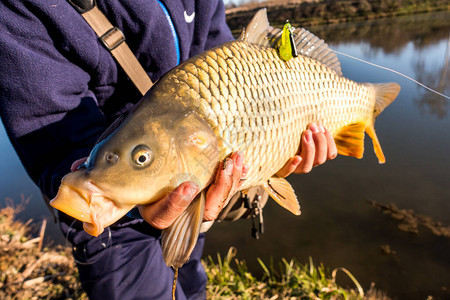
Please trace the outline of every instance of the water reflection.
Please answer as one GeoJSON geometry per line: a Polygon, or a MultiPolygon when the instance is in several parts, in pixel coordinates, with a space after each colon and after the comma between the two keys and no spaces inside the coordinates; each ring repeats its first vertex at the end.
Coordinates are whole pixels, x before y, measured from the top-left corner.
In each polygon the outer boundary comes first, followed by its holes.
{"type": "MultiPolygon", "coordinates": [[[[282,257],[290,258],[294,257],[303,262],[307,262],[309,256],[331,268],[342,266],[348,268],[367,289],[372,281],[391,296],[400,299],[424,299],[429,295],[446,299],[450,299],[450,239],[442,236],[435,236],[430,231],[422,230],[417,234],[398,230],[399,224],[373,208],[369,203],[395,203],[397,208],[413,210],[416,215],[428,216],[446,226],[450,225],[450,192],[448,188],[450,160],[450,133],[449,100],[438,97],[414,83],[391,72],[361,63],[338,54],[345,77],[361,82],[397,82],[403,87],[398,99],[377,118],[376,127],[387,161],[383,166],[378,165],[374,156],[371,143],[367,140],[365,156],[362,160],[340,157],[304,176],[291,176],[289,179],[300,198],[303,214],[298,217],[291,216],[271,202],[265,210],[266,231],[261,240],[255,241],[250,238],[250,224],[244,221],[214,226],[208,236],[206,254],[225,253],[230,245],[237,246],[239,258],[244,258],[255,273],[261,270],[256,261],[257,256],[269,263],[282,257]]],[[[334,49],[401,72],[448,94],[448,35],[450,31],[450,16],[448,12],[363,22],[307,28],[322,38],[334,49]]]]}
{"type": "MultiPolygon", "coordinates": [[[[450,95],[449,59],[450,53],[450,19],[447,12],[406,16],[388,19],[382,19],[329,26],[317,26],[310,29],[332,46],[338,48],[342,45],[357,44],[362,55],[367,60],[374,63],[379,56],[390,55],[404,57],[406,52],[414,51],[415,55],[409,62],[412,69],[411,77],[444,95],[450,95]],[[431,56],[435,55],[434,49],[441,47],[445,45],[445,54],[441,54],[433,58],[434,62],[429,62],[431,56]]],[[[421,112],[439,118],[447,116],[450,104],[449,100],[436,94],[426,92],[418,85],[414,85],[417,92],[413,99],[421,112]]]]}
{"type": "MultiPolygon", "coordinates": [[[[447,39],[446,51],[443,60],[442,66],[428,70],[424,58],[427,54],[419,51],[419,58],[414,67],[415,72],[417,76],[417,80],[440,93],[446,95],[450,95],[450,73],[449,69],[450,51],[450,33],[447,39]]],[[[437,117],[438,118],[443,118],[447,116],[448,111],[450,104],[449,100],[437,94],[429,94],[427,93],[416,99],[415,102],[423,113],[428,113],[437,117]]]]}
{"type": "MultiPolygon", "coordinates": [[[[357,81],[378,82],[395,81],[401,84],[402,90],[398,98],[377,120],[376,129],[387,158],[387,165],[379,166],[371,149],[372,145],[367,141],[365,157],[361,160],[340,157],[304,176],[293,176],[289,179],[300,198],[303,214],[297,218],[270,202],[265,210],[265,232],[261,240],[255,241],[250,236],[251,224],[245,221],[216,224],[208,234],[205,255],[225,254],[230,246],[237,246],[239,258],[244,258],[253,271],[261,270],[256,261],[259,256],[268,264],[272,258],[296,258],[306,263],[309,256],[331,268],[345,266],[368,288],[373,281],[390,295],[402,299],[425,299],[429,294],[445,299],[450,299],[450,239],[436,236],[425,230],[416,235],[397,230],[397,224],[370,206],[369,201],[380,203],[394,202],[400,208],[413,209],[417,214],[429,216],[450,225],[450,191],[448,187],[450,160],[450,133],[449,102],[390,72],[377,69],[340,56],[344,75],[357,81]]],[[[448,68],[450,20],[449,13],[436,13],[417,16],[309,28],[324,39],[335,49],[402,72],[440,91],[449,92],[449,73],[448,68]]],[[[4,130],[0,128],[0,150],[2,161],[0,165],[0,196],[20,199],[20,194],[33,195],[24,217],[38,218],[49,214],[36,188],[28,178],[7,140],[4,130]]],[[[61,237],[54,232],[53,237],[61,237]]]]}
{"type": "Polygon", "coordinates": [[[318,26],[314,27],[314,32],[320,37],[329,43],[339,42],[340,43],[354,43],[364,42],[370,46],[371,51],[376,51],[381,50],[387,54],[399,54],[408,44],[412,42],[416,51],[437,43],[447,38],[450,31],[450,19],[447,12],[440,12],[432,14],[423,14],[385,19],[379,19],[348,24],[341,24],[330,26],[318,26]]]}

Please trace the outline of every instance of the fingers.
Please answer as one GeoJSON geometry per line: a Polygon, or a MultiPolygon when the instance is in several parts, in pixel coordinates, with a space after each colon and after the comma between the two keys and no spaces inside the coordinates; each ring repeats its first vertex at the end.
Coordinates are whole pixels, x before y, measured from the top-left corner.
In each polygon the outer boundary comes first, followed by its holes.
{"type": "Polygon", "coordinates": [[[328,160],[334,159],[337,155],[337,148],[332,134],[321,125],[310,123],[308,129],[304,131],[301,139],[300,154],[291,158],[281,170],[277,174],[278,176],[285,177],[292,173],[307,173],[311,171],[313,167],[323,164],[328,160]]]}
{"type": "MultiPolygon", "coordinates": [[[[248,171],[248,166],[243,163],[244,158],[242,152],[236,152],[231,155],[231,157],[222,162],[216,175],[215,181],[210,187],[207,192],[206,197],[204,220],[208,221],[216,219],[223,207],[227,204],[227,200],[235,193],[238,187],[242,184],[241,179],[248,171]]],[[[157,229],[164,229],[170,226],[175,220],[189,205],[193,200],[198,192],[199,188],[194,182],[184,182],[175,189],[164,198],[154,203],[144,206],[139,206],[139,211],[144,220],[157,229]]]]}
{"type": "Polygon", "coordinates": [[[71,168],[70,167],[71,172],[73,172],[77,171],[78,167],[84,163],[87,159],[87,157],[86,157],[79,159],[72,163],[71,168]]]}
{"type": "Polygon", "coordinates": [[[336,158],[337,154],[338,154],[337,149],[337,147],[333,136],[329,131],[325,129],[325,134],[327,142],[328,150],[327,154],[327,158],[331,160],[335,158],[336,158]]]}
{"type": "Polygon", "coordinates": [[[216,219],[222,209],[228,202],[228,201],[242,183],[241,179],[248,171],[248,166],[244,164],[244,157],[242,152],[236,152],[219,165],[219,169],[216,174],[216,177],[214,182],[209,188],[206,195],[206,200],[204,218],[205,221],[210,221],[216,219]]]}
{"type": "Polygon", "coordinates": [[[299,165],[302,161],[302,157],[298,155],[295,155],[295,156],[289,159],[288,162],[275,174],[279,177],[286,177],[295,171],[299,165]]]}
{"type": "Polygon", "coordinates": [[[314,123],[312,123],[308,126],[312,133],[315,146],[315,156],[313,165],[316,166],[324,163],[327,159],[328,149],[327,140],[325,134],[325,130],[323,126],[321,125],[317,125],[314,123]]]}
{"type": "Polygon", "coordinates": [[[242,172],[241,177],[238,184],[238,188],[244,183],[245,179],[246,176],[249,170],[249,166],[248,165],[244,163],[242,168],[242,172]]]}
{"type": "Polygon", "coordinates": [[[191,182],[185,182],[181,184],[165,197],[157,202],[147,205],[139,207],[139,211],[144,220],[157,229],[164,229],[170,226],[173,222],[189,205],[195,197],[199,189],[195,183],[191,182]]]}
{"type": "Polygon", "coordinates": [[[302,159],[301,163],[298,165],[294,172],[295,173],[299,174],[300,173],[307,173],[311,171],[315,160],[315,156],[316,150],[313,135],[311,130],[307,129],[308,130],[304,131],[301,139],[301,145],[300,156],[302,159]]]}

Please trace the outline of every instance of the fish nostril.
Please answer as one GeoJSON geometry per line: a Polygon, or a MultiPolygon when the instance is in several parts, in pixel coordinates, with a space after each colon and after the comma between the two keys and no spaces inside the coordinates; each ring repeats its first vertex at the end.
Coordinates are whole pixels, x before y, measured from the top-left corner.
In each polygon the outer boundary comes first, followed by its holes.
{"type": "Polygon", "coordinates": [[[105,160],[110,163],[115,163],[119,160],[119,156],[117,154],[109,152],[108,151],[105,155],[105,160]]]}
{"type": "MultiPolygon", "coordinates": [[[[91,170],[93,169],[93,166],[91,165],[83,165],[83,168],[86,175],[89,175],[91,170]]],[[[80,169],[81,168],[77,169],[80,170],[80,169]]]]}

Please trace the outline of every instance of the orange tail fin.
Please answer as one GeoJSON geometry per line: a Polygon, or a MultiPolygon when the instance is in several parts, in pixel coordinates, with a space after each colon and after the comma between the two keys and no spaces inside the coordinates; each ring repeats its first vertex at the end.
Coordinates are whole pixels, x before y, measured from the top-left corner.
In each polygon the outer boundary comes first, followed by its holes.
{"type": "Polygon", "coordinates": [[[367,124],[363,122],[360,122],[348,125],[342,128],[334,137],[339,154],[359,158],[363,158],[364,148],[364,132],[366,132],[372,140],[375,153],[380,163],[385,163],[385,157],[375,131],[374,125],[375,119],[397,96],[400,90],[400,86],[395,83],[391,83],[373,84],[367,83],[367,85],[372,86],[375,90],[375,103],[372,121],[367,124]]]}
{"type": "Polygon", "coordinates": [[[385,163],[385,157],[375,131],[375,119],[384,109],[394,101],[400,91],[400,86],[396,83],[381,83],[379,84],[371,84],[375,89],[375,103],[373,116],[373,120],[372,124],[368,124],[365,130],[366,132],[372,140],[374,151],[378,159],[380,164],[385,163]]]}

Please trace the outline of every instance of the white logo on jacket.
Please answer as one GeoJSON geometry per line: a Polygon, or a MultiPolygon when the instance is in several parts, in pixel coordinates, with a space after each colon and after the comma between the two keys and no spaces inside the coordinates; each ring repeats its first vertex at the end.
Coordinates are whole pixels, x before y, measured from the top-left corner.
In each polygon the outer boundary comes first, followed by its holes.
{"type": "Polygon", "coordinates": [[[195,17],[195,11],[191,13],[193,14],[188,15],[186,11],[184,11],[184,18],[186,22],[186,23],[190,24],[188,23],[192,23],[195,17]]]}

